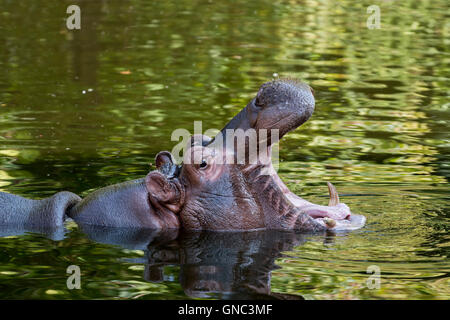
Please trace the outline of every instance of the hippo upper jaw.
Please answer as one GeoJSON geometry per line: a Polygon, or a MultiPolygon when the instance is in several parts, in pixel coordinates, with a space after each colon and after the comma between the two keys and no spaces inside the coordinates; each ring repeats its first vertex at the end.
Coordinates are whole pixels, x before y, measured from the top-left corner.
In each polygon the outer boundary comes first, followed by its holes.
{"type": "Polygon", "coordinates": [[[300,126],[308,120],[314,112],[315,102],[312,89],[305,83],[290,79],[269,82],[262,85],[259,90],[255,98],[249,104],[247,108],[257,116],[253,118],[252,128],[259,130],[263,129],[274,130],[278,130],[280,139],[288,132],[300,126]]]}
{"type": "Polygon", "coordinates": [[[263,84],[258,91],[257,95],[230,121],[210,143],[217,139],[224,143],[226,142],[227,131],[240,129],[244,130],[253,129],[257,132],[260,130],[277,130],[279,140],[288,132],[300,126],[310,118],[314,111],[315,105],[315,101],[312,88],[302,82],[291,79],[281,79],[268,82],[263,84]]]}

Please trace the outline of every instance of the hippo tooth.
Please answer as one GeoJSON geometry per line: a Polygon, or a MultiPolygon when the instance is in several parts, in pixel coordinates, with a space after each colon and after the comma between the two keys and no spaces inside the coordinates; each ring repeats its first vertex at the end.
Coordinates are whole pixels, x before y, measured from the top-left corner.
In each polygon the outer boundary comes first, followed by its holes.
{"type": "Polygon", "coordinates": [[[336,226],[336,221],[333,219],[325,217],[323,220],[324,222],[327,226],[327,227],[332,228],[336,226]]]}
{"type": "Polygon", "coordinates": [[[330,198],[328,205],[329,206],[335,206],[339,204],[339,198],[338,193],[335,187],[329,182],[327,182],[330,198]]]}

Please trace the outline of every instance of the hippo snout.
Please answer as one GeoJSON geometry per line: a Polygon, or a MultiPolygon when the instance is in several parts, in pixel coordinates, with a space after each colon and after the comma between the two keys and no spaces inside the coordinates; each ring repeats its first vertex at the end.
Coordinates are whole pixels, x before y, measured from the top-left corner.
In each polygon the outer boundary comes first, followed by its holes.
{"type": "Polygon", "coordinates": [[[303,124],[310,118],[314,111],[315,105],[315,101],[312,89],[306,84],[302,82],[294,80],[285,80],[281,79],[265,83],[260,88],[253,102],[253,108],[256,115],[254,125],[255,129],[260,129],[279,130],[280,139],[285,134],[303,124]]]}

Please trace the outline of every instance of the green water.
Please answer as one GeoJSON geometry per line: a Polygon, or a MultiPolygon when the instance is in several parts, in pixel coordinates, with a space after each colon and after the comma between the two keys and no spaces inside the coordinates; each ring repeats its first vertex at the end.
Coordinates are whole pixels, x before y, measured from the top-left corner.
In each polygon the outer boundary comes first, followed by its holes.
{"type": "Polygon", "coordinates": [[[262,291],[314,299],[450,299],[450,251],[449,220],[450,135],[449,126],[450,31],[448,1],[314,1],[151,1],[0,1],[0,190],[32,198],[42,198],[66,189],[83,196],[100,187],[145,176],[157,151],[171,150],[178,141],[171,141],[171,132],[180,127],[193,131],[193,121],[203,121],[203,129],[220,128],[255,95],[259,86],[277,75],[303,79],[315,89],[316,111],[307,123],[280,141],[280,176],[293,192],[313,202],[326,203],[326,181],[332,181],[353,212],[367,216],[367,226],[361,230],[336,236],[267,234],[235,235],[231,246],[218,235],[166,236],[155,242],[149,234],[137,247],[120,238],[107,242],[100,232],[86,232],[70,222],[58,237],[27,233],[0,238],[0,298],[12,299],[101,298],[149,299],[192,298],[201,290],[202,297],[227,298],[219,293],[234,291],[232,284],[242,285],[237,274],[251,274],[249,282],[262,278],[272,286],[262,291]],[[81,30],[68,30],[65,25],[66,7],[77,3],[81,9],[81,30]],[[68,265],[79,265],[82,277],[80,290],[67,290],[68,265]],[[367,29],[367,6],[377,4],[381,10],[381,29],[367,29]],[[368,289],[368,266],[380,267],[380,288],[368,289]]]}

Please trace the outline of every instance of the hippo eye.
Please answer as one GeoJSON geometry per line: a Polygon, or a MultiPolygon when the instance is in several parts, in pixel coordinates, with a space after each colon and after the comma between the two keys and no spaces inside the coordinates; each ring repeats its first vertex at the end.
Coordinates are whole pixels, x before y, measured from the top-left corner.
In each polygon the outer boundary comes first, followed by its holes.
{"type": "Polygon", "coordinates": [[[206,169],[207,164],[208,163],[204,160],[203,159],[200,165],[200,168],[204,169],[205,167],[206,169]]]}

